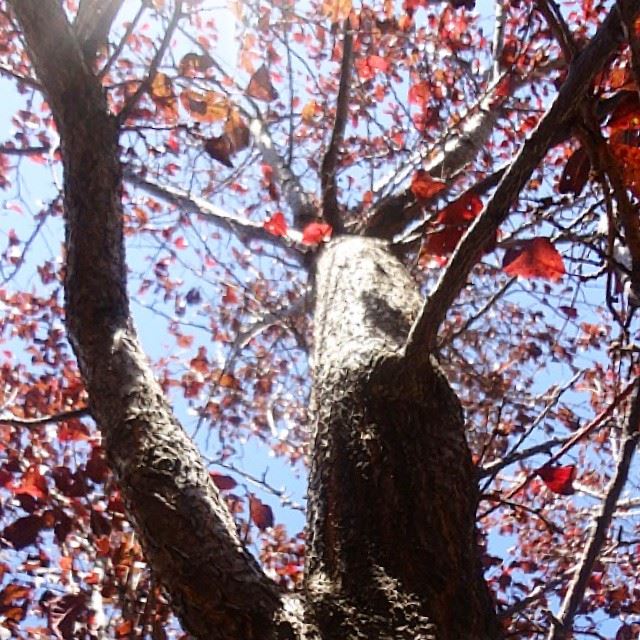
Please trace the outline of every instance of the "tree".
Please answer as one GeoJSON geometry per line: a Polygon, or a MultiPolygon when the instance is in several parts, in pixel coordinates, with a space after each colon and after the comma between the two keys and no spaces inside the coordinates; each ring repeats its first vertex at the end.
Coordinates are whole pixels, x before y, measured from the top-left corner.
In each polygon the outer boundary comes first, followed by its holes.
{"type": "Polygon", "coordinates": [[[2,483],[6,508],[3,542],[13,553],[4,565],[3,624],[19,637],[166,637],[175,631],[169,611],[197,638],[406,638],[469,639],[597,636],[598,614],[614,617],[617,639],[636,634],[637,590],[625,581],[637,577],[635,501],[621,499],[639,432],[634,304],[640,282],[640,234],[636,212],[639,48],[636,23],[640,3],[496,2],[494,39],[487,40],[472,1],[353,4],[349,1],[238,4],[235,19],[243,30],[238,69],[230,73],[215,40],[224,37],[204,0],[145,1],[133,8],[118,0],[8,0],[0,5],[2,75],[11,78],[26,103],[15,113],[13,137],[0,148],[5,189],[17,189],[23,157],[62,169],[62,189],[34,219],[37,227],[25,242],[13,228],[7,235],[5,286],[10,287],[46,221],[64,211],[65,267],[47,259],[37,266],[38,289],[2,290],[15,327],[6,351],[24,339],[33,367],[5,365],[2,483]],[[270,439],[277,455],[310,458],[306,546],[274,524],[272,511],[256,494],[233,495],[239,471],[230,464],[238,438],[278,432],[278,421],[294,424],[288,437],[270,439]],[[193,349],[181,376],[167,357],[150,367],[132,320],[130,292],[155,296],[178,349],[193,349]],[[220,438],[219,461],[234,472],[213,472],[169,407],[170,395],[220,438]],[[499,535],[514,535],[522,553],[500,559],[490,550],[499,535]],[[59,283],[64,282],[64,318],[78,369],[62,338],[59,283]],[[311,362],[296,373],[290,350],[304,351],[312,344],[311,362]],[[62,593],[16,578],[18,572],[55,581],[62,593]],[[263,542],[261,567],[247,548],[256,527],[263,542]],[[311,372],[310,441],[305,445],[307,370],[311,372]],[[198,321],[210,343],[194,342],[198,321]],[[212,304],[205,288],[225,294],[212,304]],[[142,549],[152,573],[141,571],[142,549]]]}

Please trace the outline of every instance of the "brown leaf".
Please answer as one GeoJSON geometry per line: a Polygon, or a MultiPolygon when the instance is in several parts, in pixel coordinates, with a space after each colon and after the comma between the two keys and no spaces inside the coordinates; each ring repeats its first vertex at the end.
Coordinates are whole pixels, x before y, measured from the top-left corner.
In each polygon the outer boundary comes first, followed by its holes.
{"type": "Polygon", "coordinates": [[[41,530],[44,526],[44,522],[42,517],[38,515],[29,515],[18,519],[6,527],[2,533],[2,537],[11,543],[15,549],[19,550],[35,543],[41,530]]]}
{"type": "Polygon", "coordinates": [[[580,147],[571,155],[566,164],[559,182],[558,189],[560,193],[572,193],[576,196],[580,195],[588,179],[591,167],[591,163],[588,155],[584,148],[580,147]]]}
{"type": "Polygon", "coordinates": [[[208,54],[199,54],[191,52],[183,56],[179,64],[179,75],[187,77],[192,77],[198,73],[202,73],[211,67],[214,61],[208,54]]]}
{"type": "Polygon", "coordinates": [[[235,153],[248,147],[250,142],[250,131],[240,114],[235,109],[230,109],[228,117],[224,127],[224,133],[230,142],[235,153]]]}
{"type": "Polygon", "coordinates": [[[262,65],[252,76],[246,90],[247,95],[261,101],[270,102],[276,99],[278,95],[270,79],[269,72],[265,65],[262,65]]]}
{"type": "Polygon", "coordinates": [[[251,519],[258,528],[262,531],[274,525],[274,518],[272,510],[270,506],[263,503],[257,498],[254,496],[250,496],[249,499],[250,513],[251,519]]]}
{"type": "Polygon", "coordinates": [[[220,136],[215,136],[205,141],[204,148],[207,153],[214,159],[231,169],[234,165],[231,161],[231,155],[233,152],[233,147],[229,138],[225,134],[220,136]]]}

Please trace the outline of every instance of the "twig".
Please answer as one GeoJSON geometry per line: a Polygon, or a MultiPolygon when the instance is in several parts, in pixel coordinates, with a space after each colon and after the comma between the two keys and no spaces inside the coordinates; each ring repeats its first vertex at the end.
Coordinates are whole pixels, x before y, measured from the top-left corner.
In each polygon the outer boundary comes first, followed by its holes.
{"type": "Polygon", "coordinates": [[[162,40],[149,66],[147,75],[143,81],[141,81],[135,92],[128,98],[123,107],[117,116],[118,123],[121,124],[126,120],[140,99],[143,93],[149,90],[156,74],[163,57],[170,43],[173,33],[177,26],[182,15],[182,4],[183,0],[176,0],[174,10],[162,40]]]}
{"type": "Polygon", "coordinates": [[[50,415],[33,418],[24,418],[0,416],[0,424],[15,427],[34,427],[44,425],[53,422],[60,422],[85,417],[90,415],[90,409],[86,408],[77,409],[50,415]]]}
{"type": "MultiPolygon", "coordinates": [[[[475,220],[461,241],[432,293],[427,299],[409,334],[405,349],[407,356],[415,356],[426,359],[435,346],[437,333],[453,301],[465,285],[470,273],[477,261],[478,253],[491,241],[499,227],[508,216],[512,205],[547,151],[559,128],[565,126],[580,106],[593,78],[619,44],[622,34],[618,10],[612,10],[592,40],[571,64],[567,78],[551,106],[529,138],[523,144],[520,151],[481,214],[475,220]]],[[[640,12],[640,5],[635,3],[632,10],[634,16],[640,12]]]]}
{"type": "Polygon", "coordinates": [[[50,151],[50,145],[43,145],[31,147],[14,147],[10,146],[6,145],[0,145],[0,154],[8,155],[23,156],[38,155],[50,151]]]}
{"type": "Polygon", "coordinates": [[[349,17],[344,22],[343,50],[340,74],[339,89],[336,104],[336,111],[333,129],[330,142],[321,164],[322,209],[324,218],[331,224],[335,232],[343,232],[344,226],[340,215],[337,197],[337,183],[336,176],[340,147],[343,141],[348,113],[351,77],[353,65],[353,35],[351,30],[349,17]]]}
{"type": "Polygon", "coordinates": [[[592,531],[587,542],[583,555],[574,578],[570,582],[559,612],[555,617],[556,621],[552,626],[547,637],[548,640],[565,640],[571,633],[574,618],[583,599],[593,567],[599,555],[606,538],[607,532],[616,509],[616,505],[627,480],[632,459],[640,437],[640,386],[636,380],[637,389],[625,429],[625,433],[615,474],[610,483],[599,515],[595,518],[592,531]]]}
{"type": "Polygon", "coordinates": [[[133,32],[140,18],[147,7],[146,3],[142,2],[136,14],[127,26],[125,32],[107,61],[97,75],[98,80],[102,80],[109,71],[115,61],[122,52],[126,43],[133,32]]]}

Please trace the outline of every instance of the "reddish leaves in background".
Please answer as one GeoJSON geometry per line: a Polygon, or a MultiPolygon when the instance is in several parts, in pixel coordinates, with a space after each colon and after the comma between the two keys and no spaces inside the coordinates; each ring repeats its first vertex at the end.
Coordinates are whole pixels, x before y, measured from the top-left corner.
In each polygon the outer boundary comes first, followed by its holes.
{"type": "Polygon", "coordinates": [[[288,230],[288,226],[282,212],[277,211],[269,218],[263,224],[265,230],[275,236],[286,237],[288,230]]]}
{"type": "Polygon", "coordinates": [[[548,488],[555,493],[562,495],[570,495],[574,493],[573,482],[576,475],[576,469],[575,465],[559,466],[554,467],[545,465],[535,471],[540,477],[548,488]]]}
{"type": "Polygon", "coordinates": [[[270,102],[276,99],[278,95],[271,81],[268,69],[263,65],[253,74],[247,87],[246,94],[251,97],[261,101],[270,102]]]}
{"type": "Polygon", "coordinates": [[[332,226],[326,223],[313,222],[304,227],[302,238],[302,243],[308,246],[315,246],[330,239],[332,234],[332,226]]]}
{"type": "Polygon", "coordinates": [[[251,521],[262,531],[274,525],[274,517],[273,512],[270,506],[263,503],[253,495],[249,495],[249,506],[251,521]]]}
{"type": "Polygon", "coordinates": [[[588,155],[584,148],[580,147],[571,155],[566,164],[560,179],[558,189],[560,193],[572,193],[576,196],[580,195],[588,179],[591,167],[591,163],[588,155]]]}
{"type": "Polygon", "coordinates": [[[540,278],[549,280],[553,282],[560,280],[565,273],[564,263],[561,256],[548,238],[533,238],[519,243],[518,247],[506,250],[503,260],[503,269],[508,275],[529,278],[540,278]]]}
{"type": "Polygon", "coordinates": [[[431,198],[446,188],[447,184],[443,181],[432,177],[429,173],[422,169],[420,169],[415,174],[412,180],[410,188],[414,196],[419,199],[426,200],[431,198]]]}

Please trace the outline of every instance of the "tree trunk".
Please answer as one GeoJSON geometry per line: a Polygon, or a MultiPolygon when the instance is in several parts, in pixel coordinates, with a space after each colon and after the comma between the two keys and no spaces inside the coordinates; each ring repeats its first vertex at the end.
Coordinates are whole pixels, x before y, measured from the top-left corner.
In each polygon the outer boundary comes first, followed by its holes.
{"type": "Polygon", "coordinates": [[[335,239],[323,252],[318,262],[315,321],[314,388],[315,429],[309,495],[309,549],[306,581],[310,611],[324,638],[437,638],[441,640],[484,640],[500,636],[488,590],[481,574],[474,521],[478,495],[459,402],[435,362],[414,363],[400,352],[421,302],[414,282],[381,241],[357,237],[335,239]]]}

